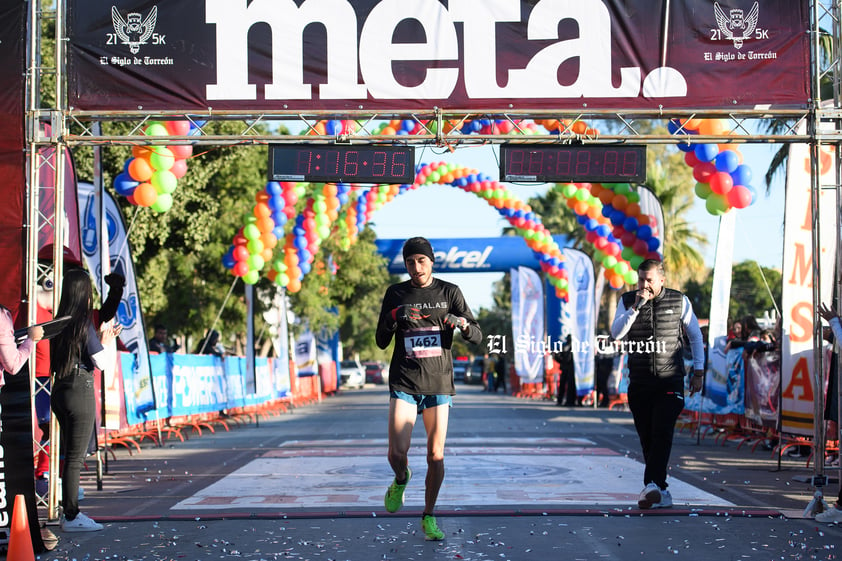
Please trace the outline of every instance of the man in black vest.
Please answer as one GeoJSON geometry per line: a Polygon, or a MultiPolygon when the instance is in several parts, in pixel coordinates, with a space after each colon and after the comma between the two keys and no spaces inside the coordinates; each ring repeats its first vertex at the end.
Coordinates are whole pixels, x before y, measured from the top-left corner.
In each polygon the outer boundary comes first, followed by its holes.
{"type": "Polygon", "coordinates": [[[682,340],[685,332],[691,344],[694,371],[690,381],[690,395],[701,390],[704,376],[704,345],[698,322],[688,298],[678,291],[664,287],[665,274],[662,262],[648,258],[638,268],[638,290],[622,294],[611,329],[611,335],[628,355],[629,378],[628,401],[640,440],[645,463],[644,488],[637,503],[641,509],[672,507],[672,498],[667,488],[666,478],[676,419],[684,407],[684,370],[682,340]]]}

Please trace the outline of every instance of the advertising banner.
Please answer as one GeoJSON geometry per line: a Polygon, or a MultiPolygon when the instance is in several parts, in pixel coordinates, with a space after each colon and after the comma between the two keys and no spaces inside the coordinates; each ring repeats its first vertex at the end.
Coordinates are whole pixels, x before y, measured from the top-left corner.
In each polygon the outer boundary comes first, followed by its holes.
{"type": "MultiPolygon", "coordinates": [[[[116,320],[123,328],[118,340],[134,355],[134,364],[123,373],[127,381],[124,389],[128,397],[126,406],[135,408],[134,415],[140,415],[155,408],[155,395],[151,381],[148,346],[135,273],[122,214],[112,196],[105,192],[105,229],[103,229],[100,214],[99,193],[92,184],[81,182],[78,186],[80,221],[82,228],[82,250],[87,268],[95,279],[103,278],[100,260],[100,240],[102,232],[107,231],[110,271],[122,275],[125,279],[124,291],[117,311],[116,320]]],[[[98,289],[101,283],[94,282],[98,289]]]]}
{"type": "MultiPolygon", "coordinates": [[[[534,251],[528,247],[524,239],[519,236],[505,236],[496,238],[461,238],[429,239],[433,249],[435,258],[434,271],[438,273],[495,272],[506,272],[519,266],[538,268],[540,263],[534,251]]],[[[388,260],[388,271],[393,274],[402,274],[407,272],[402,257],[402,249],[405,239],[376,239],[375,243],[380,254],[388,260]]],[[[553,239],[560,248],[569,244],[569,237],[556,234],[553,239]]]]}
{"type": "MultiPolygon", "coordinates": [[[[816,280],[814,258],[812,248],[813,224],[811,205],[811,183],[809,146],[805,144],[791,144],[789,150],[785,206],[782,283],[782,365],[781,369],[782,399],[781,407],[782,431],[791,434],[814,435],[814,400],[823,400],[822,387],[817,387],[814,361],[813,284],[816,280]]],[[[822,189],[820,193],[820,265],[819,276],[821,301],[830,304],[833,290],[834,255],[836,251],[837,205],[835,189],[822,189]]],[[[824,148],[818,159],[821,185],[836,185],[836,177],[833,153],[824,148]]]]}
{"type": "Polygon", "coordinates": [[[745,373],[745,415],[747,419],[763,427],[778,430],[780,426],[779,410],[780,388],[780,369],[778,352],[769,352],[767,353],[753,353],[747,354],[744,367],[745,373]]]}
{"type": "Polygon", "coordinates": [[[162,3],[145,0],[68,0],[68,105],[81,110],[275,110],[296,111],[317,110],[415,111],[434,108],[485,111],[544,109],[705,108],[806,107],[809,96],[809,3],[789,0],[743,1],[730,3],[690,0],[662,3],[640,0],[324,0],[291,1],[171,0],[162,3]]]}
{"type": "Polygon", "coordinates": [[[594,295],[594,272],[592,260],[588,255],[581,251],[569,248],[562,249],[569,275],[569,295],[567,303],[562,305],[570,311],[562,315],[568,320],[564,330],[571,335],[572,346],[575,369],[575,381],[578,396],[586,395],[594,389],[595,380],[594,375],[596,335],[596,321],[594,295]]]}
{"type": "Polygon", "coordinates": [[[542,282],[537,272],[524,266],[511,270],[512,310],[512,326],[514,341],[514,355],[516,373],[524,383],[542,382],[544,373],[545,355],[547,347],[544,335],[544,303],[542,282]]]}

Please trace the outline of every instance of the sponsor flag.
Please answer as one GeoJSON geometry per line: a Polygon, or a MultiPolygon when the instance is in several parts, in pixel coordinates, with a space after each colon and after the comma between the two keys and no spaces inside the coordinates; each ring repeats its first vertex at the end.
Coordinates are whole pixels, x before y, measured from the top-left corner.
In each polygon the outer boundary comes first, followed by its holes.
{"type": "Polygon", "coordinates": [[[564,306],[570,312],[563,314],[568,323],[564,327],[564,331],[571,335],[577,393],[578,397],[586,395],[594,389],[596,319],[594,293],[594,272],[592,260],[588,255],[576,249],[564,248],[563,253],[569,276],[568,302],[564,306]]]}
{"type": "Polygon", "coordinates": [[[512,313],[515,361],[515,371],[524,383],[534,383],[543,381],[545,348],[544,335],[544,303],[541,279],[536,271],[523,267],[511,270],[512,286],[512,313]]]}
{"type": "MultiPolygon", "coordinates": [[[[813,288],[815,263],[812,251],[813,222],[811,204],[811,174],[809,145],[791,143],[788,156],[784,227],[782,313],[781,412],[783,432],[802,435],[814,435],[814,400],[823,400],[823,387],[817,387],[814,360],[813,288]]],[[[820,261],[819,277],[821,302],[831,302],[833,287],[834,257],[836,253],[837,204],[835,187],[820,190],[820,261]]],[[[819,155],[820,184],[835,186],[837,181],[833,152],[824,147],[819,155]]],[[[803,122],[799,125],[799,134],[804,134],[805,126],[803,122]]]]}
{"type": "MultiPolygon", "coordinates": [[[[87,269],[97,278],[101,278],[103,269],[100,257],[100,241],[104,231],[108,237],[108,252],[111,272],[121,274],[126,282],[116,319],[123,327],[119,340],[132,356],[133,362],[129,369],[123,361],[124,390],[127,410],[135,417],[145,418],[146,413],[155,409],[156,401],[152,378],[146,333],[133,263],[122,213],[111,195],[103,191],[104,198],[102,207],[99,199],[100,193],[92,184],[83,182],[78,184],[79,208],[79,221],[82,226],[82,251],[87,269]],[[104,207],[106,213],[104,227],[98,210],[104,207]]],[[[106,373],[106,377],[116,375],[113,370],[106,373]]],[[[113,382],[106,382],[112,388],[113,382]]],[[[98,289],[100,283],[94,283],[98,289]]]]}
{"type": "Polygon", "coordinates": [[[318,374],[317,355],[317,351],[316,340],[311,330],[308,327],[298,338],[295,343],[295,360],[299,377],[314,376],[318,374]]]}

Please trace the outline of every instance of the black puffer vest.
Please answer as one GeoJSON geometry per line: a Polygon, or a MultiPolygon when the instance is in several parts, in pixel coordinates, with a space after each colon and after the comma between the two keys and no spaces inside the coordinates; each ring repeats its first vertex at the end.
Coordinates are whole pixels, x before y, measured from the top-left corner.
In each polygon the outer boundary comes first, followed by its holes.
{"type": "MultiPolygon", "coordinates": [[[[640,307],[638,315],[624,339],[629,353],[628,361],[630,381],[645,382],[653,382],[657,380],[674,379],[682,384],[685,373],[683,358],[681,313],[683,301],[683,294],[675,290],[663,288],[660,294],[640,307]]],[[[635,292],[628,292],[622,296],[625,308],[630,310],[635,300],[635,292]]]]}

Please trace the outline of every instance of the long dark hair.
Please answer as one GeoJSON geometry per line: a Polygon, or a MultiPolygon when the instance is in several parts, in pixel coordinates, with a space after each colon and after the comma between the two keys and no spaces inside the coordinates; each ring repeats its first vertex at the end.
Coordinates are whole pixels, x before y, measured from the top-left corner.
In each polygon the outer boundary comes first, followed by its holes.
{"type": "Polygon", "coordinates": [[[92,285],[89,275],[84,270],[78,269],[68,270],[64,275],[59,306],[55,317],[70,316],[71,320],[67,327],[50,342],[50,360],[51,370],[60,378],[67,375],[80,360],[84,349],[86,349],[88,337],[88,327],[91,321],[92,303],[92,285]]]}

